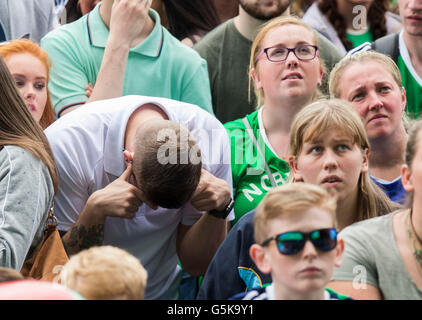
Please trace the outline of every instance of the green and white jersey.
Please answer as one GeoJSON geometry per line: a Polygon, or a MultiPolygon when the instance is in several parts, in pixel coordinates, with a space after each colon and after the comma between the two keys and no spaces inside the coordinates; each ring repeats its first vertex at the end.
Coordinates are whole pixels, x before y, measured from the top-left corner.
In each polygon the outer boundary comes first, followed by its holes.
{"type": "Polygon", "coordinates": [[[407,102],[406,109],[406,113],[412,118],[416,119],[421,115],[422,105],[422,80],[414,68],[411,62],[409,53],[403,39],[403,32],[401,32],[399,38],[399,50],[400,54],[397,61],[397,65],[400,71],[402,79],[402,84],[406,91],[407,102]]]}
{"type": "Polygon", "coordinates": [[[372,33],[369,28],[367,30],[363,32],[360,30],[356,31],[354,30],[348,29],[346,33],[346,38],[352,42],[353,43],[353,47],[355,48],[366,42],[371,42],[373,41],[373,37],[372,33]]]}
{"type": "MultiPolygon", "coordinates": [[[[231,163],[233,182],[234,206],[235,219],[231,222],[234,224],[246,213],[256,208],[256,207],[268,191],[273,188],[271,181],[266,171],[263,159],[256,148],[247,131],[242,119],[238,119],[224,124],[228,132],[231,148],[231,163]]],[[[260,109],[246,116],[257,141],[264,155],[265,160],[277,185],[285,184],[288,180],[290,169],[289,163],[276,155],[267,138],[262,120],[262,107],[260,109]]]]}

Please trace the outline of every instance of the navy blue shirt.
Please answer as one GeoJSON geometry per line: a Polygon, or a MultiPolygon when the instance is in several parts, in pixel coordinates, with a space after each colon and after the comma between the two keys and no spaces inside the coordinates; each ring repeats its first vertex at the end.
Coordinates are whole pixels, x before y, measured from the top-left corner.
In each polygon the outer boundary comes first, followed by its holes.
{"type": "Polygon", "coordinates": [[[387,195],[392,201],[399,203],[403,205],[406,199],[407,195],[407,193],[404,188],[402,184],[401,178],[399,178],[389,183],[385,183],[371,176],[371,178],[387,195]]]}
{"type": "Polygon", "coordinates": [[[202,300],[223,300],[228,299],[239,293],[259,288],[264,287],[272,282],[271,274],[265,274],[260,271],[251,258],[249,254],[249,249],[251,245],[255,243],[254,234],[253,218],[255,213],[255,209],[242,217],[232,228],[223,242],[220,246],[210,264],[204,277],[197,299],[202,300]]]}

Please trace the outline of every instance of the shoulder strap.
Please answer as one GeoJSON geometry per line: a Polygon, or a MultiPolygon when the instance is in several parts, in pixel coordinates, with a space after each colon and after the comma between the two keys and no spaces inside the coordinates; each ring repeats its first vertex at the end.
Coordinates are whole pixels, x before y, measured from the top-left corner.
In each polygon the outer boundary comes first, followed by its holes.
{"type": "Polygon", "coordinates": [[[399,33],[393,33],[395,34],[390,34],[376,40],[372,43],[371,48],[372,49],[378,52],[385,54],[389,56],[390,56],[396,63],[399,55],[399,33]]]}
{"type": "Polygon", "coordinates": [[[268,177],[270,180],[273,187],[276,187],[277,185],[266,161],[263,153],[255,137],[252,129],[246,117],[245,116],[242,120],[246,128],[247,133],[248,133],[250,138],[257,149],[263,161],[264,166],[265,170],[267,173],[268,177]]]}

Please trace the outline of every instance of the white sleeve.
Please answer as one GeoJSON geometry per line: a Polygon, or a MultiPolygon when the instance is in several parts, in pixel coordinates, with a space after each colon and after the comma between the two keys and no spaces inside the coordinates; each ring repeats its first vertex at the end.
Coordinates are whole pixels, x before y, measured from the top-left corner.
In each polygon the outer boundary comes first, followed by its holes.
{"type": "MultiPolygon", "coordinates": [[[[223,126],[211,131],[201,130],[199,135],[196,131],[195,137],[201,148],[203,168],[211,173],[215,176],[226,181],[230,188],[232,199],[233,197],[231,161],[231,157],[229,139],[227,132],[223,126]]],[[[182,224],[191,225],[199,219],[202,213],[198,212],[189,202],[183,209],[182,220],[182,224]]],[[[227,218],[230,221],[234,219],[234,211],[232,210],[227,218]]]]}
{"type": "Polygon", "coordinates": [[[57,168],[58,176],[58,191],[55,197],[55,214],[58,220],[58,229],[62,231],[67,231],[74,225],[85,205],[89,196],[89,181],[81,164],[87,163],[87,155],[84,151],[85,146],[82,145],[83,141],[65,133],[47,129],[45,132],[49,140],[54,156],[57,168]],[[81,148],[70,147],[72,144],[81,145],[81,148]]]}

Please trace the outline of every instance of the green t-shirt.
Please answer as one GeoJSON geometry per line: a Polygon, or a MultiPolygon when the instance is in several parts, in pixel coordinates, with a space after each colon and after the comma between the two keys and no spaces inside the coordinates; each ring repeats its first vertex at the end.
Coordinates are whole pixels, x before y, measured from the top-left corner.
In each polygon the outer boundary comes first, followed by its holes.
{"type": "Polygon", "coordinates": [[[373,40],[372,32],[371,32],[369,28],[365,33],[359,34],[355,34],[347,32],[345,37],[353,43],[353,47],[355,48],[366,42],[372,42],[373,40]]]}
{"type": "MultiPolygon", "coordinates": [[[[208,73],[206,62],[195,51],[183,44],[169,33],[160,23],[160,18],[157,12],[150,8],[149,14],[154,23],[153,29],[146,39],[136,46],[130,49],[124,77],[122,96],[133,95],[142,95],[168,98],[197,105],[212,114],[212,104],[208,73]]],[[[55,113],[59,116],[67,108],[85,103],[88,99],[85,93],[85,86],[90,83],[95,86],[105,50],[109,32],[100,15],[101,1],[92,11],[73,23],[64,25],[48,33],[41,41],[41,46],[49,55],[53,62],[50,71],[49,89],[55,113]]]]}
{"type": "MultiPolygon", "coordinates": [[[[234,224],[246,213],[256,208],[256,207],[268,191],[273,188],[272,184],[265,169],[263,160],[248,134],[241,118],[224,124],[229,136],[231,148],[231,162],[233,182],[234,204],[234,209],[235,219],[231,222],[234,224]]],[[[269,143],[266,137],[261,118],[261,109],[246,116],[263,153],[264,153],[265,160],[277,185],[281,185],[287,182],[289,175],[290,167],[287,161],[280,158],[273,152],[269,143]]]]}
{"type": "Polygon", "coordinates": [[[399,56],[397,61],[397,65],[400,71],[402,79],[402,84],[406,91],[407,104],[406,107],[406,113],[412,118],[416,119],[420,115],[422,107],[422,87],[420,83],[416,80],[408,68],[405,62],[401,56],[399,56]]]}

